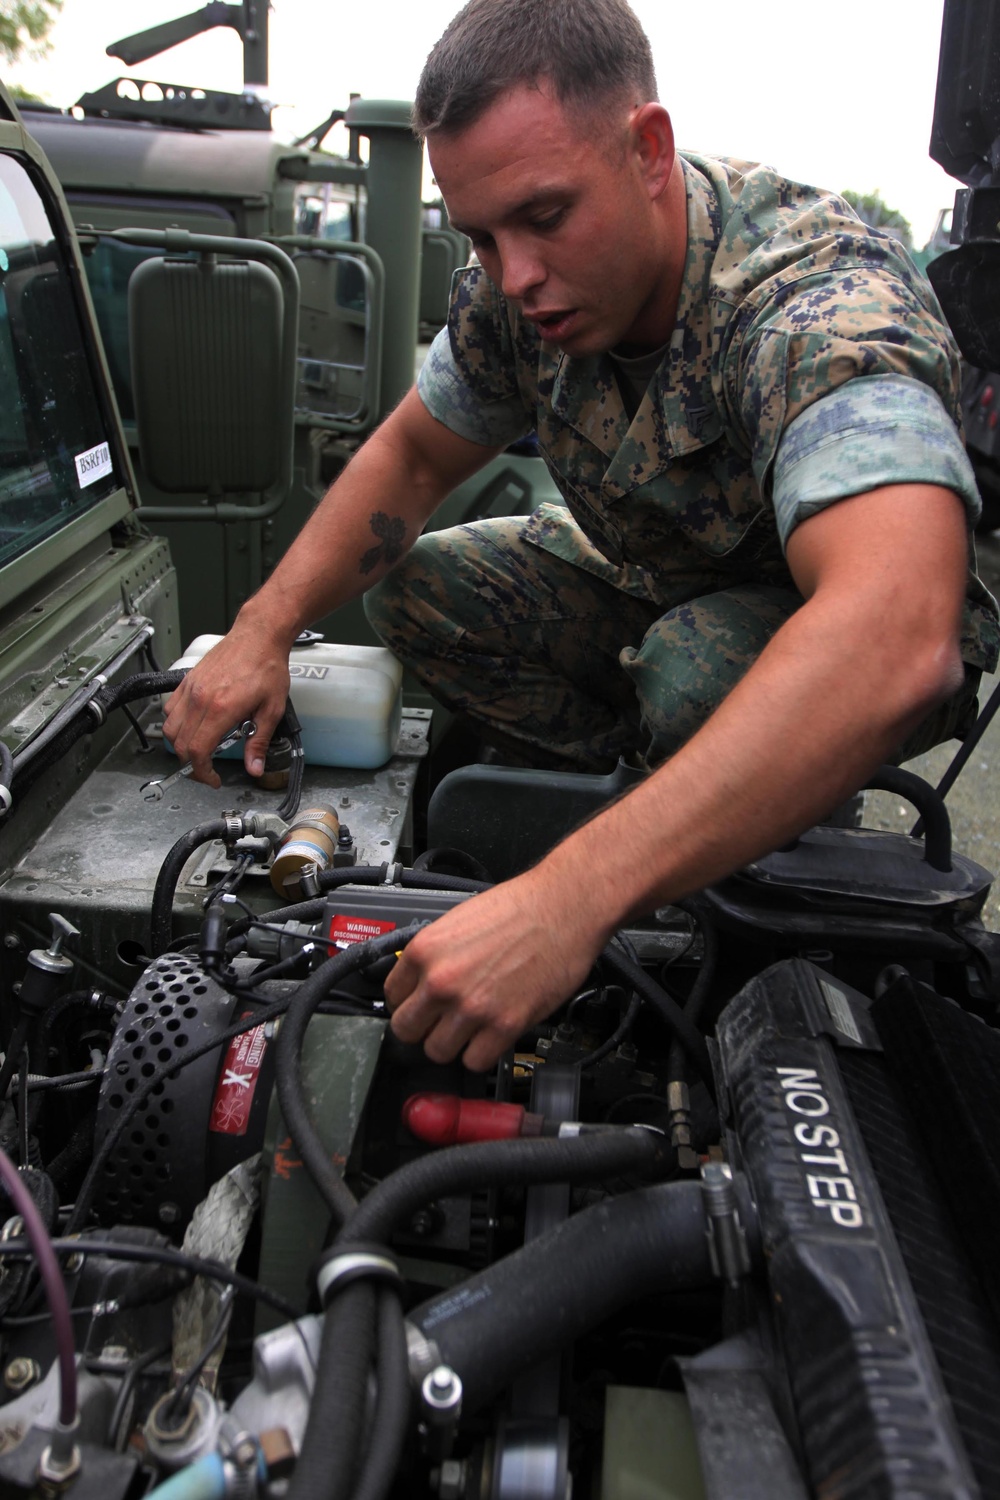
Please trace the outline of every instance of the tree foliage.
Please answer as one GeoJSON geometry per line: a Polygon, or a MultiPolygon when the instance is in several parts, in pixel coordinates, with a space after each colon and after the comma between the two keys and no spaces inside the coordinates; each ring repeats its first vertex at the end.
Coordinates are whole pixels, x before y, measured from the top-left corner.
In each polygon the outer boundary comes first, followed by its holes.
{"type": "Polygon", "coordinates": [[[908,251],[913,247],[913,239],[911,225],[902,213],[889,207],[878,189],[863,194],[846,189],[841,195],[847,201],[862,220],[871,228],[881,229],[897,238],[908,251]]]}
{"type": "Polygon", "coordinates": [[[8,62],[12,62],[25,53],[44,51],[48,33],[62,6],[63,0],[0,0],[0,51],[8,62]]]}

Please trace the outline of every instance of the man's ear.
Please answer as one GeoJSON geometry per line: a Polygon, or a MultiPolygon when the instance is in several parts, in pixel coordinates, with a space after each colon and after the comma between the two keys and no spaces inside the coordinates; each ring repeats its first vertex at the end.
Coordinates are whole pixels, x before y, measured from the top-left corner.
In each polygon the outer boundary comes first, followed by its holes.
{"type": "Polygon", "coordinates": [[[671,120],[665,108],[658,103],[651,102],[638,107],[631,116],[629,124],[630,139],[651,199],[658,199],[665,191],[673,170],[676,155],[671,120]]]}

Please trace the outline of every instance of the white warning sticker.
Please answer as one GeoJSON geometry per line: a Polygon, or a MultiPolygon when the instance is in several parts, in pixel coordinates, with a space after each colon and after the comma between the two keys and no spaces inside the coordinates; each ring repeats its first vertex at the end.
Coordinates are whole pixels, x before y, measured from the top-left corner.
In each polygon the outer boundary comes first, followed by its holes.
{"type": "Polygon", "coordinates": [[[75,463],[80,487],[85,488],[111,472],[112,466],[109,444],[105,442],[75,457],[75,463]]]}

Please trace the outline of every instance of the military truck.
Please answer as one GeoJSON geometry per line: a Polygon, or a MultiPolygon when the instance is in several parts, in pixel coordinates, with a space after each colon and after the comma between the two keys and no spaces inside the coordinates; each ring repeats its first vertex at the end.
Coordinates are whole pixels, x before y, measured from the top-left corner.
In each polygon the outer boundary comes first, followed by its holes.
{"type": "MultiPolygon", "coordinates": [[[[559,833],[627,781],[471,764],[439,777],[428,762],[428,711],[401,700],[391,664],[339,643],[302,642],[280,754],[259,786],[229,760],[220,792],[187,781],[158,735],[162,695],[179,681],[178,570],[167,541],[149,533],[87,276],[87,258],[56,175],[7,94],[0,90],[0,353],[4,446],[0,487],[0,1489],[5,1495],[226,1496],[614,1497],[991,1496],[1000,1473],[997,1235],[998,940],[979,919],[992,875],[953,849],[943,795],[910,773],[886,767],[877,779],[922,814],[924,837],[822,827],[686,903],[619,933],[573,1000],[482,1077],[396,1043],[386,1023],[381,978],[415,928],[529,862],[559,833]],[[318,745],[305,690],[339,671],[344,689],[322,727],[344,729],[350,673],[382,678],[381,745],[365,766],[318,745]]],[[[129,282],[130,376],[142,473],[164,493],[268,497],[289,482],[296,442],[301,277],[287,251],[258,236],[121,225],[112,245],[159,252],[136,265],[129,282]]],[[[1000,26],[996,5],[981,3],[964,57],[1000,26]]],[[[944,41],[960,38],[965,12],[948,4],[944,41]]]]}
{"type": "MultiPolygon", "coordinates": [[[[179,566],[181,623],[188,641],[201,631],[223,631],[242,603],[262,582],[357,444],[397,402],[413,381],[422,335],[430,338],[445,321],[451,275],[468,257],[466,238],[449,228],[440,204],[421,205],[422,148],[412,134],[406,102],[352,99],[294,145],[276,139],[262,91],[267,87],[267,7],[252,0],[214,5],[111,44],[108,54],[134,66],[218,24],[236,29],[243,42],[245,87],[239,95],[132,77],[118,78],[64,110],[26,104],[25,117],[59,177],[84,250],[88,280],[139,486],[144,522],[169,541],[179,566]],[[295,264],[300,283],[293,475],[288,491],[265,504],[250,493],[227,499],[160,489],[147,473],[138,446],[129,358],[127,286],[133,269],[156,250],[114,237],[121,228],[167,229],[269,241],[282,245],[295,264]],[[336,133],[347,139],[342,155],[322,148],[336,133]]],[[[554,493],[540,460],[530,453],[507,455],[446,504],[437,525],[487,514],[519,513],[554,493]]],[[[373,640],[359,608],[351,608],[330,627],[339,639],[373,640]]]]}

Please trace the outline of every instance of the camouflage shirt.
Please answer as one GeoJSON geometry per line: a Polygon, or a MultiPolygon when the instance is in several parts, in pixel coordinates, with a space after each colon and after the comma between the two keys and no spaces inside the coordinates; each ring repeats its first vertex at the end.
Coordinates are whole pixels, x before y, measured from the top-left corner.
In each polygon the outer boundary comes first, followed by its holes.
{"type": "Polygon", "coordinates": [[[791,586],[783,549],[794,526],[830,502],[886,484],[919,481],[944,485],[959,494],[970,514],[970,572],[962,639],[963,658],[975,667],[994,669],[1000,644],[996,605],[975,574],[971,530],[980,502],[960,434],[958,356],[933,293],[894,240],[863,225],[843,200],[754,164],[686,155],[682,160],[687,192],[688,249],[675,326],[668,348],[630,423],[609,355],[572,358],[544,341],[475,265],[456,275],[448,326],[435,341],[417,385],[428,411],[451,429],[475,442],[502,446],[532,431],[566,506],[544,504],[525,522],[528,540],[632,593],[672,607],[697,594],[752,581],[791,586]]]}

